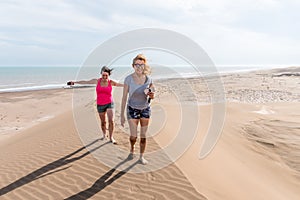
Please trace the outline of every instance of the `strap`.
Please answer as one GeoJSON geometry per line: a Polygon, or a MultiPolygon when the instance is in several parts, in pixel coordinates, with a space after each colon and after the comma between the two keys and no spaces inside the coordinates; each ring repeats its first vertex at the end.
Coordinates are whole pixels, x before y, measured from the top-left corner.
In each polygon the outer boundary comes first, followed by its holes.
{"type": "Polygon", "coordinates": [[[148,80],[149,79],[147,75],[145,75],[146,77],[144,84],[146,84],[148,80]]]}

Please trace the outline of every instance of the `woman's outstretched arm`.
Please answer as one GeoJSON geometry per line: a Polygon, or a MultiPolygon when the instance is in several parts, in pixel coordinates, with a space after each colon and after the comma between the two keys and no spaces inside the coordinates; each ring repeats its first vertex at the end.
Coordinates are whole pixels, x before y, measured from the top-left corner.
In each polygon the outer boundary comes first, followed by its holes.
{"type": "Polygon", "coordinates": [[[111,80],[111,82],[112,86],[123,87],[124,85],[124,84],[116,82],[116,81],[111,80]]]}
{"type": "Polygon", "coordinates": [[[92,80],[84,81],[86,80],[76,81],[69,81],[68,80],[67,85],[82,84],[97,84],[97,79],[90,79],[92,80]]]}

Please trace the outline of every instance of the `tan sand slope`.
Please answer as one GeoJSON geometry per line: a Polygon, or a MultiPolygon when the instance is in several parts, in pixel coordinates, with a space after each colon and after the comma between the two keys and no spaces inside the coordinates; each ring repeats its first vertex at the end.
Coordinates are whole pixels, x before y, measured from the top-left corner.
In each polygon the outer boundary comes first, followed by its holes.
{"type": "MultiPolygon", "coordinates": [[[[199,153],[203,138],[202,133],[207,132],[206,127],[202,128],[190,149],[176,162],[179,167],[199,192],[211,199],[284,199],[296,200],[300,198],[300,181],[299,177],[300,171],[299,147],[300,143],[299,126],[299,110],[285,115],[277,114],[286,112],[290,105],[278,104],[267,105],[267,107],[275,107],[273,116],[252,112],[259,110],[261,106],[257,105],[237,104],[229,104],[227,108],[227,116],[222,136],[211,154],[203,160],[199,160],[199,153]],[[294,117],[298,111],[296,123],[294,117]],[[285,120],[280,122],[280,118],[285,120]]],[[[202,107],[202,112],[209,111],[209,108],[202,107]]],[[[296,103],[292,106],[299,108],[299,103],[296,103]]],[[[208,125],[207,120],[203,122],[208,125]]]]}
{"type": "MultiPolygon", "coordinates": [[[[92,199],[195,199],[207,199],[194,189],[182,173],[174,164],[158,171],[146,173],[134,174],[124,171],[107,167],[97,160],[82,146],[75,129],[71,111],[56,118],[40,124],[2,142],[1,145],[1,165],[0,174],[1,172],[0,191],[1,199],[85,199],[92,196],[92,199]]],[[[95,140],[92,145],[99,149],[106,147],[99,141],[95,140]]],[[[135,163],[130,167],[134,168],[139,163],[135,163]]],[[[123,160],[120,164],[127,161],[123,160]]]]}
{"type": "MultiPolygon", "coordinates": [[[[128,162],[123,154],[109,154],[113,146],[105,141],[98,141],[98,129],[89,125],[89,118],[92,114],[96,123],[98,118],[95,112],[93,99],[84,107],[91,111],[88,116],[84,116],[83,133],[93,134],[88,143],[82,143],[75,127],[73,114],[71,110],[72,90],[40,91],[4,94],[0,94],[0,128],[1,133],[0,148],[0,194],[2,199],[85,199],[89,197],[96,199],[218,199],[281,199],[298,200],[300,195],[300,182],[299,178],[300,168],[299,103],[300,93],[298,73],[300,68],[292,68],[227,75],[221,77],[224,84],[226,100],[226,117],[221,137],[211,154],[204,159],[199,160],[199,153],[207,131],[211,124],[212,108],[210,104],[210,94],[204,80],[195,78],[182,82],[182,79],[174,79],[157,83],[158,88],[156,99],[153,103],[153,118],[151,122],[146,156],[150,162],[149,166],[143,166],[133,160],[128,162]],[[132,173],[136,170],[159,164],[161,160],[156,158],[153,153],[163,150],[171,143],[177,143],[172,150],[160,153],[171,160],[175,157],[167,153],[174,152],[181,153],[176,162],[155,171],[143,173],[132,173]],[[108,167],[96,155],[102,154],[115,161],[115,165],[108,167]],[[179,134],[179,140],[175,140],[182,125],[186,132],[179,134]],[[185,91],[188,85],[192,88],[192,92],[185,91]],[[57,114],[70,110],[59,116],[57,114]]],[[[118,142],[117,147],[124,152],[128,151],[128,127],[120,128],[119,121],[120,91],[115,89],[116,111],[116,126],[115,137],[118,142]]],[[[86,96],[81,96],[78,100],[84,100],[86,96]]],[[[84,92],[91,89],[83,89],[84,92]]]]}

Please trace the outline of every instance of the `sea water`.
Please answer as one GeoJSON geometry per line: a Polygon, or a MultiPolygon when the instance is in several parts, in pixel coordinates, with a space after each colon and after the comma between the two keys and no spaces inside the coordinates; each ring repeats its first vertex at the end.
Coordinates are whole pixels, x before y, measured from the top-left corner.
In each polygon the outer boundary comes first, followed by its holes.
{"type": "MultiPolygon", "coordinates": [[[[88,80],[100,77],[100,73],[101,67],[84,67],[60,66],[62,67],[54,66],[11,66],[7,67],[3,66],[0,69],[0,92],[12,92],[34,90],[53,89],[65,87],[67,81],[74,80],[88,80]]],[[[189,66],[166,66],[156,65],[152,64],[152,73],[151,75],[154,80],[160,79],[177,78],[185,78],[217,74],[228,73],[240,73],[244,71],[249,71],[259,69],[262,67],[243,67],[239,66],[213,67],[208,68],[189,66]]],[[[108,66],[114,69],[110,78],[121,83],[127,75],[133,72],[132,66],[108,66]]]]}

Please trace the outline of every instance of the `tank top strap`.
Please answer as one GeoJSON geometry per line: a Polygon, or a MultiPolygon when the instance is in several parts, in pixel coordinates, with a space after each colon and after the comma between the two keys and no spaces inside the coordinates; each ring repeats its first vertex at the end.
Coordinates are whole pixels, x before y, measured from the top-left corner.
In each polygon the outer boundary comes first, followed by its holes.
{"type": "MultiPolygon", "coordinates": [[[[102,87],[101,84],[101,82],[102,78],[99,78],[98,81],[97,85],[100,87],[102,87]]],[[[112,80],[108,79],[108,85],[106,86],[111,87],[111,81],[112,80]]]]}

